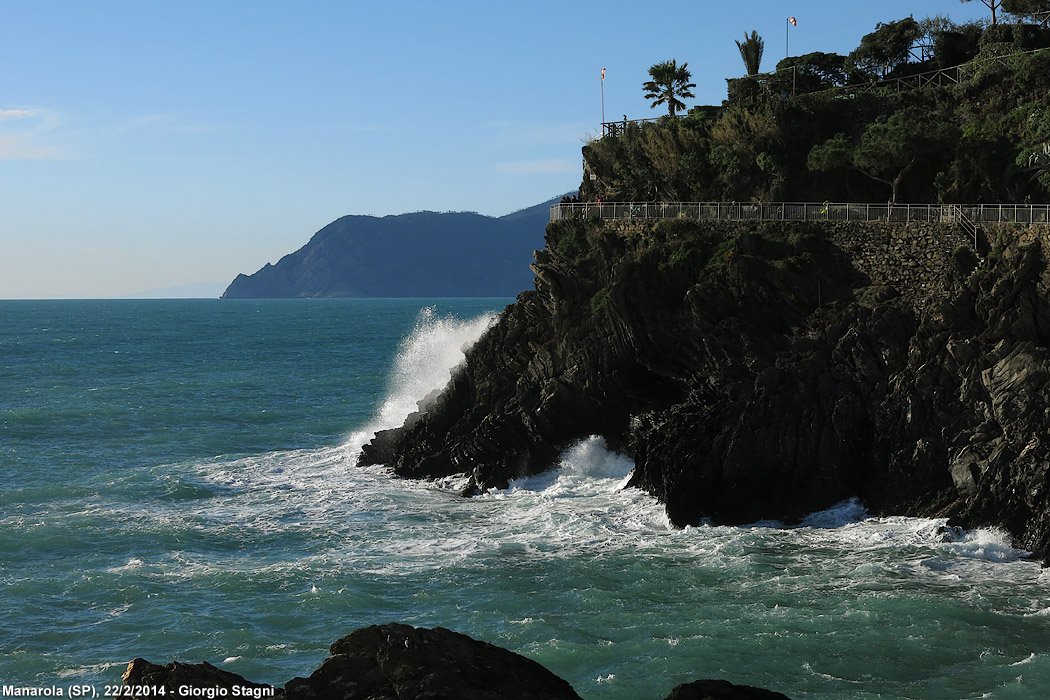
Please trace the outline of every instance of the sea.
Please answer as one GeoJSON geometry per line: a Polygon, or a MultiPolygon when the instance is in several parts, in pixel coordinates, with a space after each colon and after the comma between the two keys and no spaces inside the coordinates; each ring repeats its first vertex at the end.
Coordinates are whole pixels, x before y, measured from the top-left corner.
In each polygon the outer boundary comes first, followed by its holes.
{"type": "Polygon", "coordinates": [[[149,300],[0,302],[0,683],[21,688],[117,684],[129,660],[210,662],[254,681],[281,685],[320,666],[332,642],[362,626],[392,622],[451,629],[523,654],[563,677],[587,700],[659,700],[678,684],[709,677],[776,690],[795,700],[1050,698],[1050,574],[996,530],[945,533],[939,520],[871,516],[858,501],[841,503],[790,528],[776,522],[674,529],[653,497],[626,487],[633,463],[592,436],[566,450],[556,470],[468,500],[457,495],[462,477],[426,483],[395,478],[383,467],[357,467],[359,449],[377,429],[398,425],[428,394],[444,385],[470,345],[491,325],[510,299],[402,299],[394,300],[149,300]]]}

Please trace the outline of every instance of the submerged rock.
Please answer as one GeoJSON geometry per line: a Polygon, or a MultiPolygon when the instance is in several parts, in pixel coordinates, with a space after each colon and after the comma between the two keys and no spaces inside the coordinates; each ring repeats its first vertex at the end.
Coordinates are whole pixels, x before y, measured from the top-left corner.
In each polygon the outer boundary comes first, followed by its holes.
{"type": "MultiPolygon", "coordinates": [[[[207,663],[187,664],[174,662],[163,667],[138,658],[131,662],[122,679],[127,692],[120,697],[150,700],[159,696],[158,689],[164,688],[166,697],[279,697],[288,700],[581,700],[571,686],[539,664],[507,650],[443,628],[423,629],[400,624],[388,624],[360,629],[332,644],[331,655],[309,678],[294,678],[282,689],[251,682],[207,663]]],[[[667,700],[779,700],[785,696],[744,686],[734,686],[724,681],[702,681],[676,688],[667,700]]]]}

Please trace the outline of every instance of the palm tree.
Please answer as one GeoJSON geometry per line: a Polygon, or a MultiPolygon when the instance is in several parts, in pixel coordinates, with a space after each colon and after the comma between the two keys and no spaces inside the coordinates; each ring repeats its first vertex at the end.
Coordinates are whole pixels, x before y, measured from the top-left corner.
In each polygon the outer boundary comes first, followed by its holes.
{"type": "Polygon", "coordinates": [[[643,83],[643,89],[646,90],[645,98],[654,100],[651,107],[655,109],[658,105],[667,103],[670,116],[675,116],[677,111],[684,109],[686,105],[678,98],[692,98],[696,96],[689,89],[694,88],[695,84],[689,82],[691,76],[687,68],[687,62],[677,67],[676,60],[672,60],[652,65],[648,71],[653,80],[643,83]]]}
{"type": "Polygon", "coordinates": [[[1037,151],[1030,156],[1027,169],[1032,173],[1032,179],[1035,180],[1043,175],[1050,174],[1050,143],[1045,143],[1041,152],[1037,151]]]}
{"type": "Polygon", "coordinates": [[[764,42],[754,29],[749,37],[745,32],[745,38],[744,42],[736,41],[739,50],[746,67],[748,76],[758,75],[764,50],[764,42]]]}

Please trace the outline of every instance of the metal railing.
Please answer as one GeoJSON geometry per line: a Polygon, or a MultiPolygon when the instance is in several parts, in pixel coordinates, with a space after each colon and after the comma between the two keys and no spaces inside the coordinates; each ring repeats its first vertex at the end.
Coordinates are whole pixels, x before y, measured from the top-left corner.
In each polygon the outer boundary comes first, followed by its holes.
{"type": "Polygon", "coordinates": [[[629,124],[641,126],[645,124],[659,121],[659,118],[650,118],[634,119],[628,120],[625,115],[623,120],[611,122],[602,122],[603,136],[619,136],[626,132],[629,124]]]}
{"type": "Polygon", "coordinates": [[[596,218],[610,220],[684,219],[738,221],[883,221],[899,223],[926,222],[961,223],[978,226],[982,223],[1023,223],[1050,224],[1050,205],[1000,204],[995,205],[822,203],[760,203],[716,202],[712,203],[654,202],[557,203],[551,207],[551,221],[576,218],[596,218]]]}

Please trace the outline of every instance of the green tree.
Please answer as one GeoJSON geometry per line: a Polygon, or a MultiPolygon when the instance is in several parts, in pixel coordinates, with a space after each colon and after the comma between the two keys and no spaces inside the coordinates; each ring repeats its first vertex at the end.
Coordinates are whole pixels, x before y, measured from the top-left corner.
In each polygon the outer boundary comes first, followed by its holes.
{"type": "MultiPolygon", "coordinates": [[[[997,10],[1004,5],[1004,0],[979,0],[991,10],[992,25],[997,25],[997,10]]],[[[972,0],[959,0],[962,2],[969,2],[972,0]]]]}
{"type": "Polygon", "coordinates": [[[1044,25],[1050,24],[1050,0],[1002,0],[1002,6],[1005,11],[1020,18],[1033,20],[1044,25]]]}
{"type": "Polygon", "coordinates": [[[831,54],[820,52],[814,52],[801,56],[785,58],[779,62],[776,67],[777,74],[783,76],[784,82],[793,81],[797,82],[799,91],[814,91],[837,86],[843,84],[845,80],[845,57],[838,54],[831,54]],[[795,68],[795,76],[787,70],[795,68]]]}
{"type": "Polygon", "coordinates": [[[895,112],[887,117],[881,117],[870,124],[856,143],[841,133],[814,147],[809,153],[807,164],[810,170],[825,171],[848,168],[858,171],[873,180],[889,186],[892,201],[897,201],[901,183],[915,165],[939,151],[950,147],[955,135],[953,128],[920,108],[910,107],[895,112]]]}
{"type": "Polygon", "coordinates": [[[690,82],[691,75],[687,68],[687,62],[678,67],[675,59],[655,64],[649,68],[649,73],[653,80],[643,83],[643,88],[646,92],[645,98],[653,100],[651,107],[655,108],[662,104],[667,104],[671,116],[684,109],[686,104],[678,98],[692,98],[696,96],[690,90],[697,86],[690,82]]]}
{"type": "Polygon", "coordinates": [[[764,40],[753,30],[750,35],[745,34],[745,42],[735,41],[745,65],[748,75],[751,76],[757,75],[760,71],[760,66],[764,50],[764,40]]]}
{"type": "Polygon", "coordinates": [[[887,24],[878,23],[875,31],[864,36],[859,47],[847,56],[846,69],[848,73],[858,74],[870,80],[883,78],[895,68],[907,62],[912,47],[922,35],[922,28],[914,18],[910,17],[887,24]]]}

